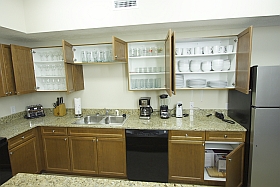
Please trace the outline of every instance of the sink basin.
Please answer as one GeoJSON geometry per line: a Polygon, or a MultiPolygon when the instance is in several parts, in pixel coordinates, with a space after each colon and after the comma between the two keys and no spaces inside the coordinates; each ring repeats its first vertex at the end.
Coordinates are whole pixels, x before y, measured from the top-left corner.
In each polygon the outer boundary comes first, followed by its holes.
{"type": "Polygon", "coordinates": [[[90,116],[85,116],[85,117],[74,122],[74,124],[81,124],[101,125],[123,125],[127,119],[127,117],[119,116],[95,116],[97,115],[92,116],[88,115],[90,116]]]}
{"type": "Polygon", "coordinates": [[[119,116],[107,116],[107,117],[103,119],[100,123],[105,124],[117,125],[121,125],[125,122],[126,118],[127,117],[119,116]]]}
{"type": "Polygon", "coordinates": [[[104,116],[85,116],[85,117],[76,121],[75,124],[99,124],[99,123],[103,118],[104,120],[104,116]]]}

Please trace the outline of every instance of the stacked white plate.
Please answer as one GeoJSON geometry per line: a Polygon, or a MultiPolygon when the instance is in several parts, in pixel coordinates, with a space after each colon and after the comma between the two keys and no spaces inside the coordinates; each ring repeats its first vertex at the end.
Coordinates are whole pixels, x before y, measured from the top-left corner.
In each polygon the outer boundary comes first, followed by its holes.
{"type": "Polygon", "coordinates": [[[189,68],[189,60],[182,60],[178,61],[178,70],[181,72],[189,72],[190,71],[189,68]]]}
{"type": "Polygon", "coordinates": [[[190,71],[193,72],[201,72],[201,61],[199,60],[192,60],[190,63],[190,71]]]}
{"type": "Polygon", "coordinates": [[[201,88],[206,87],[206,79],[189,79],[186,81],[187,87],[196,88],[201,88]]]}
{"type": "Polygon", "coordinates": [[[209,81],[207,82],[207,86],[214,88],[223,88],[227,87],[227,82],[226,81],[218,80],[216,81],[209,81]]]}
{"type": "Polygon", "coordinates": [[[184,87],[184,76],[182,75],[176,75],[176,86],[177,88],[181,88],[184,87]]]}

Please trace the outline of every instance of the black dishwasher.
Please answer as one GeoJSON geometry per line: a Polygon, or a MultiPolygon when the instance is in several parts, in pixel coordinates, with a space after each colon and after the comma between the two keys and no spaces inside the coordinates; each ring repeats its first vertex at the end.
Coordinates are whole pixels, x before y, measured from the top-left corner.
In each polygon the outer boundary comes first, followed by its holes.
{"type": "Polygon", "coordinates": [[[126,129],[126,148],[127,170],[127,176],[129,180],[133,180],[155,182],[168,182],[168,130],[148,130],[130,129],[126,129]]]}
{"type": "Polygon", "coordinates": [[[8,143],[6,138],[4,138],[0,137],[0,185],[4,183],[12,177],[12,173],[10,161],[8,149],[8,143]]]}

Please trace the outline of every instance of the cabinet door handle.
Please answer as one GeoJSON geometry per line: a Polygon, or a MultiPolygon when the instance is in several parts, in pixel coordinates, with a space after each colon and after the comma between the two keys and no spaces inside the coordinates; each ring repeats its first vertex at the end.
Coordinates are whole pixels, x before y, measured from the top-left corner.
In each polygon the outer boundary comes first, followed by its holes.
{"type": "Polygon", "coordinates": [[[231,160],[233,159],[229,158],[229,162],[233,161],[231,160]]]}
{"type": "Polygon", "coordinates": [[[66,141],[67,139],[68,138],[63,139],[66,141]]]}
{"type": "Polygon", "coordinates": [[[188,134],[185,134],[186,137],[188,137],[188,134]]]}
{"type": "Polygon", "coordinates": [[[95,140],[98,142],[98,139],[95,140]]]}
{"type": "Polygon", "coordinates": [[[26,137],[23,136],[20,138],[24,139],[26,137]]]}
{"type": "Polygon", "coordinates": [[[227,138],[227,135],[224,135],[224,138],[227,138]]]}
{"type": "Polygon", "coordinates": [[[4,94],[9,95],[9,93],[7,92],[4,94]]]}
{"type": "Polygon", "coordinates": [[[95,140],[96,139],[91,140],[94,142],[95,140]]]}
{"type": "Polygon", "coordinates": [[[205,144],[206,143],[201,144],[204,146],[205,144]]]}
{"type": "Polygon", "coordinates": [[[55,131],[56,130],[52,130],[53,134],[55,131]]]}

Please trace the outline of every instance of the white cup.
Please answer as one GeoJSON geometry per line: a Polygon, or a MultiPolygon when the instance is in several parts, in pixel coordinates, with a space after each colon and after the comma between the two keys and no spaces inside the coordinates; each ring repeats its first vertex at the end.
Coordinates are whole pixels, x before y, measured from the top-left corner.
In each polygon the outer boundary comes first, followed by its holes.
{"type": "Polygon", "coordinates": [[[195,47],[195,54],[197,55],[202,53],[201,47],[195,47]]]}
{"type": "Polygon", "coordinates": [[[194,54],[194,48],[187,48],[187,55],[191,55],[194,54]]]}
{"type": "Polygon", "coordinates": [[[217,45],[213,47],[213,53],[215,54],[219,53],[219,45],[218,47],[217,45]]]}
{"type": "Polygon", "coordinates": [[[220,46],[219,49],[219,53],[225,53],[225,46],[220,46]]]}
{"type": "Polygon", "coordinates": [[[232,53],[233,51],[233,45],[228,45],[226,48],[227,53],[232,53]]]}
{"type": "Polygon", "coordinates": [[[204,47],[203,48],[203,54],[210,54],[211,52],[211,47],[207,46],[206,46],[204,47]]]}

